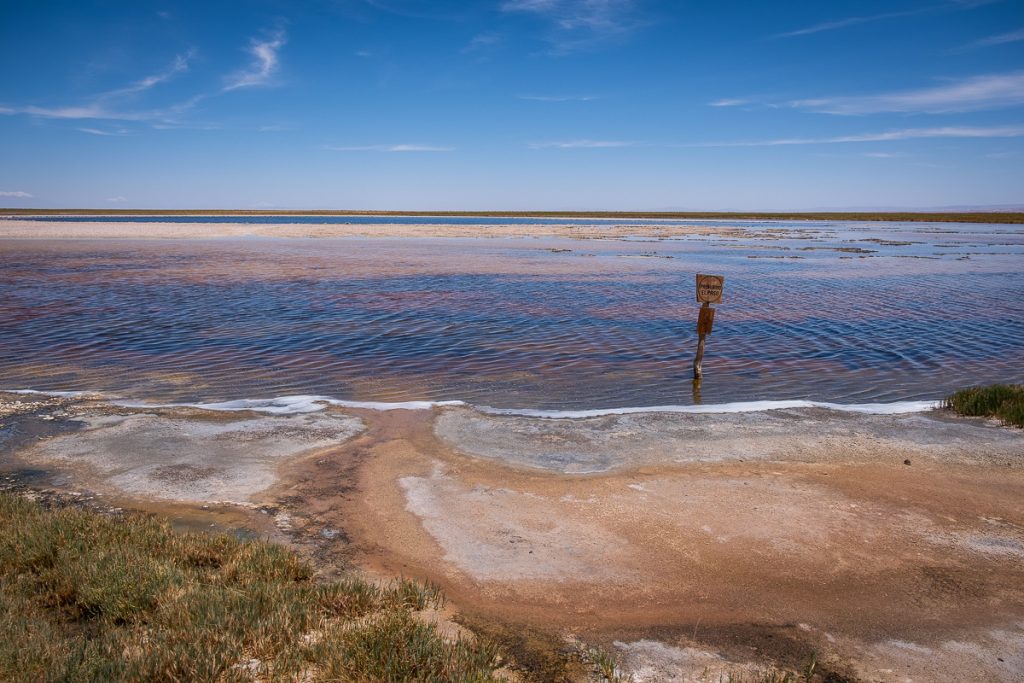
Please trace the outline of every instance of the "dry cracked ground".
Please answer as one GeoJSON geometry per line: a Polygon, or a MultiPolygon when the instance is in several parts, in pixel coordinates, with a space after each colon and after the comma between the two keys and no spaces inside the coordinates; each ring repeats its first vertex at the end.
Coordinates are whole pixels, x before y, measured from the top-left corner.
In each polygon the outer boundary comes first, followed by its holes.
{"type": "Polygon", "coordinates": [[[312,551],[324,567],[421,578],[441,585],[467,624],[497,624],[603,646],[636,681],[708,681],[769,665],[798,669],[812,654],[839,681],[1023,681],[1024,671],[1024,432],[938,412],[885,416],[802,409],[733,414],[632,414],[579,419],[551,419],[486,415],[466,407],[383,411],[338,410],[281,416],[174,408],[121,408],[98,398],[0,394],[0,461],[9,482],[170,514],[181,523],[241,527],[277,536],[312,551]]]}

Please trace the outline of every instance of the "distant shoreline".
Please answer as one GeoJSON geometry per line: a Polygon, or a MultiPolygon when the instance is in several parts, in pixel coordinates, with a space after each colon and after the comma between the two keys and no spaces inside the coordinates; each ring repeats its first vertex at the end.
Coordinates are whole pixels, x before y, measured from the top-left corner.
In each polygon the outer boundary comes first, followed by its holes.
{"type": "Polygon", "coordinates": [[[750,212],[684,212],[524,211],[378,211],[356,210],[300,210],[170,209],[34,209],[0,208],[0,216],[266,216],[397,216],[420,217],[469,217],[599,219],[739,220],[846,221],[939,222],[1011,224],[1024,224],[1024,212],[750,212]]]}
{"type": "Polygon", "coordinates": [[[748,229],[727,225],[684,225],[651,223],[647,225],[542,225],[527,223],[493,225],[434,223],[429,224],[393,223],[360,224],[346,223],[271,223],[235,222],[105,221],[101,216],[86,221],[28,220],[0,216],[0,239],[26,239],[49,240],[72,239],[199,239],[257,237],[278,238],[536,238],[615,239],[627,237],[646,237],[717,236],[748,237],[748,229]]]}

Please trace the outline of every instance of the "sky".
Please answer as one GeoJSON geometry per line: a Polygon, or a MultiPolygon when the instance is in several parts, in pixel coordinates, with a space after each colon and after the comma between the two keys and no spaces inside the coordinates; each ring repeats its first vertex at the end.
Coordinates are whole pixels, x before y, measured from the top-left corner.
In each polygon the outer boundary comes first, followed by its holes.
{"type": "Polygon", "coordinates": [[[0,0],[0,207],[471,210],[812,210],[1024,205],[1024,3],[1020,0],[903,0],[844,2],[780,2],[616,0],[240,0],[94,1],[0,0]]]}

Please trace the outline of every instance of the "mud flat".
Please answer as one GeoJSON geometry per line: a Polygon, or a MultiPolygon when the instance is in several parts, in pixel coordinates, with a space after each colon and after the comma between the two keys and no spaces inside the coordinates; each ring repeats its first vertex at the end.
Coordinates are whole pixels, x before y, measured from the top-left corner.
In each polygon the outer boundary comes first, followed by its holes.
{"type": "Polygon", "coordinates": [[[81,426],[75,433],[45,439],[35,447],[35,457],[38,462],[79,473],[79,477],[111,492],[152,499],[193,503],[245,504],[252,501],[277,481],[276,468],[278,463],[310,450],[325,448],[344,441],[363,429],[359,419],[342,416],[306,415],[285,418],[261,416],[229,421],[208,419],[208,415],[183,415],[171,413],[129,413],[125,414],[81,415],[76,420],[81,426]]]}
{"type": "Polygon", "coordinates": [[[1021,681],[1024,659],[1024,433],[984,421],[955,418],[941,411],[880,415],[801,407],[742,413],[606,415],[572,419],[488,414],[466,406],[380,411],[331,406],[300,414],[227,413],[186,408],[130,408],[83,397],[42,398],[0,394],[0,464],[9,469],[47,471],[51,485],[123,496],[141,507],[168,501],[214,509],[273,505],[287,515],[290,529],[371,574],[414,576],[440,583],[469,624],[504,623],[597,643],[616,653],[636,680],[716,680],[719,673],[751,671],[764,664],[799,668],[813,653],[835,680],[898,681],[1021,681]]]}
{"type": "Polygon", "coordinates": [[[395,237],[416,238],[455,237],[464,238],[565,237],[579,239],[611,239],[625,237],[677,237],[691,235],[723,237],[749,237],[753,231],[729,225],[664,225],[653,222],[649,225],[617,224],[610,222],[606,225],[583,224],[579,225],[511,224],[489,225],[443,224],[415,224],[255,223],[105,222],[100,218],[95,222],[32,221],[0,218],[0,238],[31,239],[195,239],[245,237],[311,238],[365,237],[395,237]]]}

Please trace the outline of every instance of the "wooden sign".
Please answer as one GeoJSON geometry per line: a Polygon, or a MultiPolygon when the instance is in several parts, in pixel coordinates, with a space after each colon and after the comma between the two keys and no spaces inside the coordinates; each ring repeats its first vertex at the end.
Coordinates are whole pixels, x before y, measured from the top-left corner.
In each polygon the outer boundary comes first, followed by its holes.
{"type": "Polygon", "coordinates": [[[724,284],[724,276],[716,275],[696,274],[696,293],[697,301],[703,303],[721,303],[724,284]]]}
{"type": "Polygon", "coordinates": [[[697,327],[697,331],[698,335],[703,336],[711,333],[716,309],[712,308],[709,306],[703,306],[699,312],[697,327]]]}
{"type": "Polygon", "coordinates": [[[712,332],[715,310],[710,304],[721,303],[724,284],[724,276],[718,275],[696,274],[696,299],[702,304],[699,314],[697,327],[698,339],[697,353],[694,362],[694,370],[695,392],[702,375],[702,361],[705,348],[706,336],[712,332]]]}

